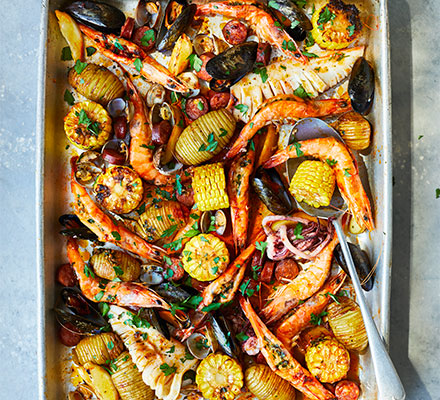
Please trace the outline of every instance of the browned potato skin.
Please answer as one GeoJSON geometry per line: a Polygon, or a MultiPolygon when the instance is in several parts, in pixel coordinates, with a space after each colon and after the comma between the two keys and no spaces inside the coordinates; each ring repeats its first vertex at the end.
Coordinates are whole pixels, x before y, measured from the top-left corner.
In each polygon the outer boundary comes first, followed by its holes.
{"type": "Polygon", "coordinates": [[[99,366],[89,362],[82,367],[83,371],[81,375],[85,380],[94,390],[97,396],[101,400],[118,400],[119,396],[117,391],[114,385],[110,375],[105,369],[99,366]],[[86,375],[88,378],[87,380],[86,375]]]}
{"type": "Polygon", "coordinates": [[[87,98],[98,103],[105,106],[113,99],[123,96],[125,90],[123,85],[116,75],[104,67],[99,66],[90,62],[79,75],[74,68],[71,69],[68,76],[69,84],[78,92],[87,98]]]}
{"type": "Polygon", "coordinates": [[[193,48],[191,40],[186,34],[182,34],[177,41],[173,49],[170,60],[168,66],[169,71],[175,76],[186,70],[189,64],[189,56],[192,54],[193,48]]]}

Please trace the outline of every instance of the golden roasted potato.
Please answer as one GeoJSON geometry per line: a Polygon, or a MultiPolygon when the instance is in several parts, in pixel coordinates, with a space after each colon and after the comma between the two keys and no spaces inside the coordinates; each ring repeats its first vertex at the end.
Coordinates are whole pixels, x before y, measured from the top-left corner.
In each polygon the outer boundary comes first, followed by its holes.
{"type": "Polygon", "coordinates": [[[118,400],[119,398],[118,392],[115,387],[113,383],[112,379],[109,373],[103,368],[95,364],[88,362],[82,367],[85,372],[84,376],[88,376],[88,378],[84,379],[92,388],[97,396],[99,400],[118,400]]]}
{"type": "Polygon", "coordinates": [[[186,70],[189,64],[189,57],[192,53],[193,49],[192,43],[190,39],[187,35],[183,33],[179,38],[176,43],[173,49],[168,66],[169,71],[175,76],[186,70]]]}
{"type": "Polygon", "coordinates": [[[84,56],[84,43],[82,34],[77,24],[73,18],[68,14],[59,10],[55,10],[55,14],[57,18],[61,33],[66,40],[71,50],[73,60],[83,60],[84,56]]]}

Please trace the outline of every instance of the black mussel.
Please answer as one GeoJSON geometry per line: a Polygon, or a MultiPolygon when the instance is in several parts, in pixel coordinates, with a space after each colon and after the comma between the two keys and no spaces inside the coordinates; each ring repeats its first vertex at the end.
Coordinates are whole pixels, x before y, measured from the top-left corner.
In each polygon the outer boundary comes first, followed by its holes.
{"type": "Polygon", "coordinates": [[[115,7],[105,3],[90,1],[75,1],[64,9],[75,19],[79,22],[92,28],[105,33],[112,33],[119,34],[122,26],[124,25],[126,17],[122,11],[115,7]]]}
{"type": "Polygon", "coordinates": [[[374,99],[375,83],[375,77],[374,70],[366,60],[365,58],[361,57],[355,62],[352,70],[348,86],[348,92],[353,110],[363,115],[368,114],[369,111],[374,99]]]}
{"type": "Polygon", "coordinates": [[[240,347],[236,341],[232,334],[232,328],[229,322],[221,315],[211,316],[211,320],[212,330],[214,335],[217,341],[223,352],[231,357],[235,358],[239,358],[240,351],[240,347]]]}
{"type": "Polygon", "coordinates": [[[61,225],[63,225],[66,229],[61,230],[60,232],[63,236],[67,236],[75,238],[95,241],[99,240],[95,233],[92,232],[88,227],[84,225],[76,215],[72,214],[64,214],[59,217],[59,221],[61,225]]]}
{"type": "Polygon", "coordinates": [[[159,32],[158,39],[156,42],[156,49],[160,51],[170,50],[174,45],[182,33],[184,33],[191,24],[194,18],[197,8],[196,4],[192,4],[186,7],[185,7],[167,31],[166,28],[163,24],[159,32]]]}
{"type": "Polygon", "coordinates": [[[209,85],[210,89],[216,92],[229,92],[231,87],[239,80],[233,81],[221,80],[211,79],[209,83],[209,85]]]}
{"type": "MultiPolygon", "coordinates": [[[[360,247],[352,243],[348,243],[349,247],[355,266],[359,278],[362,284],[363,290],[369,291],[373,288],[374,282],[374,272],[371,274],[372,266],[369,260],[368,256],[366,252],[360,249],[360,247]]],[[[334,256],[337,262],[348,275],[349,273],[342,250],[339,243],[334,250],[334,256]]]]}
{"type": "Polygon", "coordinates": [[[170,338],[170,332],[167,324],[164,320],[160,318],[158,312],[154,309],[150,308],[150,309],[143,308],[140,313],[140,317],[147,320],[151,325],[153,327],[161,333],[165,338],[169,340],[170,338]]]}
{"type": "Polygon", "coordinates": [[[254,42],[246,42],[234,46],[219,54],[207,62],[206,66],[206,70],[210,76],[215,79],[220,80],[237,81],[253,69],[257,54],[258,43],[254,42]]]}
{"type": "Polygon", "coordinates": [[[302,9],[292,0],[270,0],[270,7],[276,10],[284,16],[291,22],[290,26],[285,26],[284,29],[295,41],[300,41],[304,40],[306,36],[308,31],[312,30],[313,27],[309,19],[302,9]]]}
{"type": "Polygon", "coordinates": [[[192,296],[187,291],[168,282],[165,282],[155,286],[150,287],[163,298],[169,302],[174,303],[180,303],[192,296]]]}
{"type": "Polygon", "coordinates": [[[188,329],[191,325],[191,321],[188,315],[183,311],[179,309],[174,310],[158,310],[158,314],[161,318],[175,327],[179,329],[188,329]]]}
{"type": "Polygon", "coordinates": [[[95,334],[101,332],[107,325],[107,323],[96,308],[94,304],[84,297],[78,289],[68,288],[64,288],[61,292],[55,307],[55,311],[58,322],[69,330],[69,324],[72,324],[76,328],[77,332],[84,334],[95,334]]]}
{"type": "Polygon", "coordinates": [[[252,187],[260,199],[272,213],[279,215],[287,215],[294,209],[294,203],[290,194],[285,188],[281,178],[275,168],[265,169],[263,167],[259,167],[256,172],[254,177],[252,180],[252,187]]]}

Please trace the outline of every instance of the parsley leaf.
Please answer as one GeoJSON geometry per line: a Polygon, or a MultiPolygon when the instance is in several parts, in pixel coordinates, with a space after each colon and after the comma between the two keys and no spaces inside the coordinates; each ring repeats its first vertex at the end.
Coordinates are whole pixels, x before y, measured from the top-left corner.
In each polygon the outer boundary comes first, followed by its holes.
{"type": "Polygon", "coordinates": [[[178,194],[178,195],[182,195],[182,186],[181,179],[179,174],[176,174],[176,190],[178,194]]]}
{"type": "Polygon", "coordinates": [[[300,84],[298,88],[296,89],[295,90],[293,94],[298,97],[303,98],[301,99],[306,99],[312,96],[308,93],[306,91],[302,85],[300,84]]]}
{"type": "Polygon", "coordinates": [[[87,56],[91,56],[96,52],[96,48],[95,48],[91,46],[90,46],[86,48],[86,52],[87,56]]]}
{"type": "Polygon", "coordinates": [[[350,171],[350,168],[345,168],[344,171],[344,173],[343,173],[345,177],[351,177],[351,175],[349,171],[350,171]]]}
{"type": "Polygon", "coordinates": [[[141,43],[142,45],[147,47],[152,44],[155,40],[155,31],[152,29],[150,29],[146,31],[141,39],[141,43]]]}
{"type": "Polygon", "coordinates": [[[268,7],[273,8],[278,10],[280,7],[280,6],[276,1],[272,0],[270,0],[268,3],[268,7]]]}
{"type": "Polygon", "coordinates": [[[303,226],[299,221],[295,227],[294,232],[296,240],[297,239],[304,239],[304,235],[303,237],[301,234],[303,230],[303,226]]]}
{"type": "Polygon", "coordinates": [[[329,166],[333,166],[337,164],[337,160],[327,158],[326,161],[326,162],[329,166]]]}
{"type": "Polygon", "coordinates": [[[322,321],[322,318],[328,314],[328,313],[324,311],[317,315],[316,315],[313,313],[311,313],[311,320],[310,320],[313,325],[321,325],[322,321]]]}
{"type": "Polygon", "coordinates": [[[64,61],[69,61],[73,59],[72,56],[70,47],[67,46],[63,48],[61,54],[61,60],[64,61]]]}
{"type": "Polygon", "coordinates": [[[71,92],[66,89],[64,95],[64,99],[68,105],[73,106],[75,102],[75,100],[71,92]]]}
{"type": "Polygon", "coordinates": [[[244,332],[239,332],[241,333],[236,334],[236,337],[239,341],[244,342],[249,339],[249,336],[243,333],[244,332]]]}
{"type": "Polygon", "coordinates": [[[264,83],[267,81],[268,77],[267,68],[265,67],[261,67],[263,68],[255,68],[253,72],[256,74],[259,74],[263,84],[264,83]]]}
{"type": "Polygon", "coordinates": [[[80,61],[81,60],[77,60],[74,67],[75,71],[79,74],[81,74],[88,64],[80,61]]]}
{"type": "Polygon", "coordinates": [[[196,72],[200,72],[203,62],[197,55],[197,54],[192,53],[188,58],[189,59],[191,68],[195,70],[196,72]]]}
{"type": "Polygon", "coordinates": [[[236,104],[234,108],[240,111],[243,115],[246,114],[249,108],[247,105],[241,104],[236,104]]]}
{"type": "Polygon", "coordinates": [[[161,237],[168,237],[173,235],[177,229],[178,225],[177,224],[173,224],[175,225],[172,225],[162,233],[161,237]]]}
{"type": "Polygon", "coordinates": [[[115,231],[112,231],[111,233],[115,240],[119,241],[121,240],[121,236],[120,236],[119,232],[115,231]]]}
{"type": "Polygon", "coordinates": [[[142,61],[138,58],[137,57],[134,61],[133,66],[134,64],[135,69],[139,72],[140,72],[143,66],[142,61]]]}
{"type": "Polygon", "coordinates": [[[332,12],[329,9],[327,5],[324,10],[325,11],[321,11],[317,23],[320,24],[320,25],[328,22],[331,21],[336,18],[336,15],[332,12]]]}
{"type": "Polygon", "coordinates": [[[440,188],[436,188],[436,199],[440,198],[440,188]]]}
{"type": "Polygon", "coordinates": [[[261,256],[263,256],[266,250],[268,243],[263,241],[259,242],[255,242],[256,248],[256,249],[261,251],[261,256]]]}
{"type": "Polygon", "coordinates": [[[162,371],[165,376],[167,376],[171,375],[175,373],[177,369],[177,367],[173,366],[172,367],[167,364],[168,363],[162,363],[164,364],[160,365],[160,370],[162,371]]]}
{"type": "Polygon", "coordinates": [[[352,35],[353,37],[353,35],[355,31],[355,25],[351,25],[347,27],[347,29],[349,33],[350,38],[352,35]]]}

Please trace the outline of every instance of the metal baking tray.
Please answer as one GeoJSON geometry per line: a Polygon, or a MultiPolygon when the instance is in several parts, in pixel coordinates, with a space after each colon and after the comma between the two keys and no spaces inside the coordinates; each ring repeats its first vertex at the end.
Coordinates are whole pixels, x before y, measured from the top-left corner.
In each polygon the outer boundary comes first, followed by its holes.
{"type": "MultiPolygon", "coordinates": [[[[52,309],[56,292],[54,275],[57,265],[66,261],[64,241],[59,234],[58,216],[70,209],[70,191],[68,187],[69,168],[68,161],[70,156],[65,149],[67,142],[63,130],[63,118],[66,112],[63,96],[67,81],[66,66],[60,60],[61,49],[67,44],[61,36],[53,11],[67,2],[62,0],[43,0],[40,32],[38,117],[37,122],[37,149],[38,157],[36,173],[37,187],[36,217],[37,221],[37,260],[39,304],[38,319],[38,335],[39,339],[38,358],[39,382],[39,399],[65,399],[69,382],[69,353],[57,338],[57,326],[52,309]]],[[[372,112],[368,117],[374,128],[374,140],[371,153],[364,159],[368,174],[375,214],[376,228],[374,232],[361,235],[362,247],[366,248],[373,263],[378,260],[375,288],[366,296],[376,323],[386,342],[389,334],[389,310],[391,265],[392,189],[390,71],[387,0],[351,0],[362,9],[368,4],[368,14],[369,36],[366,57],[374,66],[376,73],[376,96],[372,112]]],[[[362,384],[362,400],[378,399],[371,359],[368,352],[360,358],[359,378],[362,384]]],[[[105,0],[125,10],[134,9],[136,0],[105,0]]]]}

